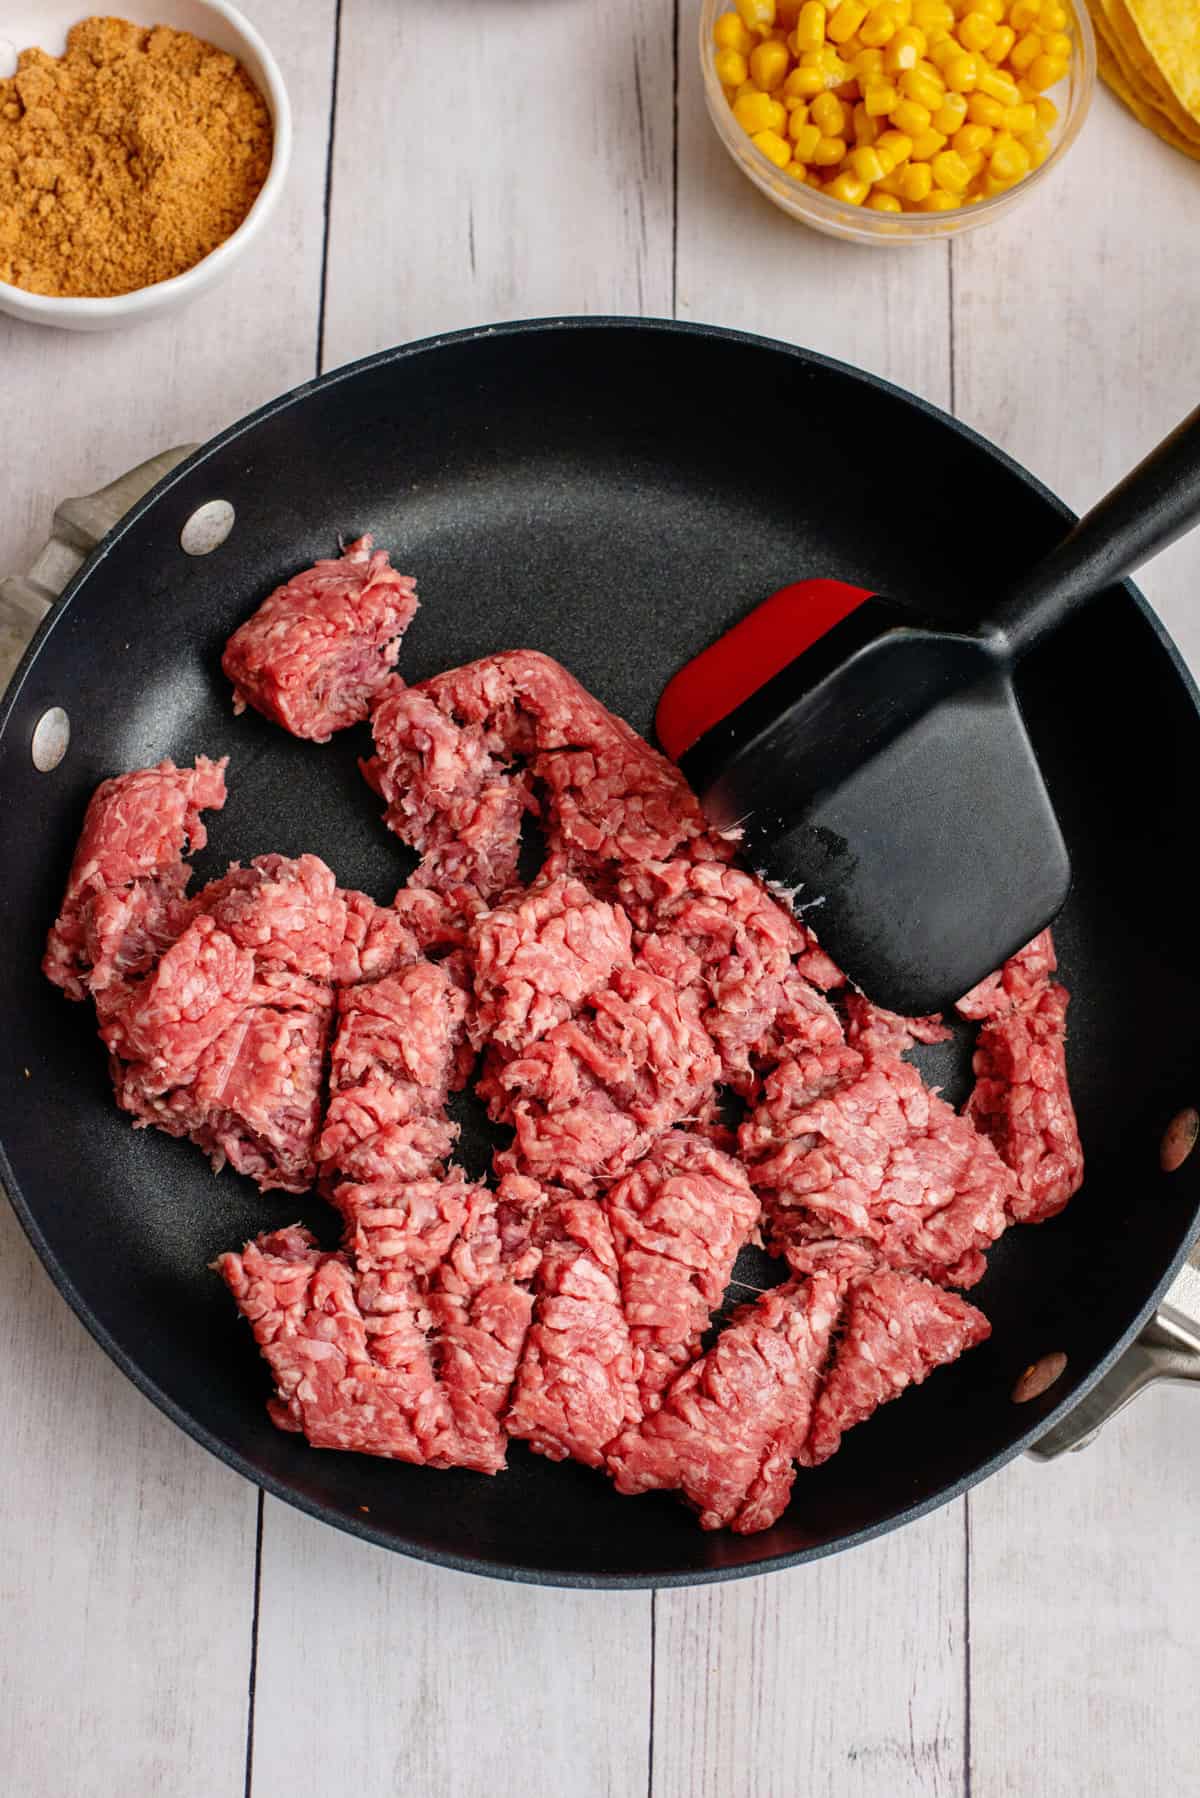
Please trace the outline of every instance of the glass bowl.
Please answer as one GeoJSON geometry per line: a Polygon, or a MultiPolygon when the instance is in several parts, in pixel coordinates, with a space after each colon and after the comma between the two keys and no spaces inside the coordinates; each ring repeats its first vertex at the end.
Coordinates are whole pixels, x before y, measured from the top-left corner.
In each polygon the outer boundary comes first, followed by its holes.
{"type": "Polygon", "coordinates": [[[1044,162],[1009,189],[977,203],[943,212],[876,213],[824,194],[778,169],[756,146],[735,119],[713,65],[713,28],[718,15],[732,9],[733,0],[703,0],[700,13],[700,61],[709,115],[724,146],[738,167],[772,202],[791,217],[824,233],[860,244],[891,245],[936,242],[982,226],[1003,217],[1055,169],[1074,142],[1085,120],[1096,84],[1097,64],[1095,40],[1087,9],[1063,0],[1072,16],[1075,47],[1068,76],[1053,95],[1061,116],[1050,134],[1052,149],[1044,162]]]}

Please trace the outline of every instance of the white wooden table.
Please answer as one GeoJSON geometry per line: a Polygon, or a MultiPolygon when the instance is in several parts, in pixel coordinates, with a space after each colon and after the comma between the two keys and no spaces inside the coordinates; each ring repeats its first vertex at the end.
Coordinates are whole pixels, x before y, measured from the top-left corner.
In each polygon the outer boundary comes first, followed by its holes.
{"type": "MultiPolygon", "coordinates": [[[[1195,1723],[1200,1622],[1200,1419],[1189,1392],[1153,1394],[1108,1428],[1095,1448],[1048,1468],[1023,1461],[906,1532],[806,1570],[687,1592],[587,1595],[492,1583],[422,1566],[348,1539],[255,1492],[164,1420],[109,1364],[51,1288],[6,1207],[0,1207],[0,1791],[8,1798],[335,1798],[525,1798],[529,1792],[662,1798],[1089,1798],[1200,1793],[1195,1723]]],[[[254,259],[191,311],[120,337],[77,338],[0,323],[0,573],[25,566],[61,496],[91,490],[165,445],[201,438],[313,373],[407,338],[493,319],[584,311],[673,315],[762,331],[850,359],[950,408],[1009,450],[1073,504],[1087,503],[1197,401],[1200,383],[1200,168],[1163,149],[1101,93],[1080,143],[1059,175],[1005,222],[946,249],[862,252],[802,231],[757,198],[719,149],[701,106],[694,0],[243,0],[279,55],[298,115],[297,156],[283,210],[254,259]]],[[[1200,667],[1199,552],[1193,540],[1154,566],[1145,588],[1200,667]]],[[[765,395],[746,394],[747,423],[770,455],[787,455],[765,395]]]]}

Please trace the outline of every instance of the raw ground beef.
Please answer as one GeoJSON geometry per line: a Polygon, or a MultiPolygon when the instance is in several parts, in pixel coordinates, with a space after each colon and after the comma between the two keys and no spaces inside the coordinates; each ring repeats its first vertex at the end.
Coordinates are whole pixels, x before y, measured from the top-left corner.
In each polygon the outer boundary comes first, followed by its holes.
{"type": "Polygon", "coordinates": [[[302,1431],[313,1446],[351,1450],[438,1467],[459,1466],[493,1474],[505,1465],[505,1436],[500,1423],[533,1304],[526,1284],[538,1264],[527,1217],[514,1230],[512,1205],[504,1217],[496,1195],[455,1175],[443,1181],[410,1182],[357,1217],[345,1252],[322,1252],[303,1228],[274,1232],[216,1264],[252,1329],[276,1381],[271,1413],[280,1427],[302,1431]]]}
{"type": "Polygon", "coordinates": [[[376,982],[347,989],[338,995],[338,1020],[330,1058],[329,1099],[316,1151],[323,1189],[339,1205],[339,1182],[364,1183],[393,1177],[420,1178],[439,1170],[452,1149],[456,1132],[443,1115],[449,1092],[465,1083],[474,1057],[465,1036],[467,1000],[445,965],[419,961],[376,982]]]}
{"type": "Polygon", "coordinates": [[[608,986],[590,995],[575,1018],[558,1025],[510,1061],[494,1059],[478,1089],[487,1097],[494,1117],[516,1128],[514,1149],[504,1162],[545,1181],[586,1192],[629,1169],[663,1130],[689,1119],[710,1099],[720,1066],[691,991],[677,992],[669,982],[639,968],[617,967],[608,986]]]}
{"type": "Polygon", "coordinates": [[[471,1032],[478,1043],[491,1042],[503,1050],[518,1052],[572,1016],[590,993],[607,985],[616,967],[632,965],[631,925],[624,909],[594,897],[578,879],[558,876],[480,915],[470,938],[476,1003],[471,1032]]]}
{"type": "Polygon", "coordinates": [[[58,916],[50,931],[42,967],[47,977],[76,1001],[145,971],[181,930],[189,915],[184,894],[190,874],[183,855],[200,850],[208,839],[200,812],[222,808],[226,800],[225,771],[228,757],[216,762],[200,755],[191,769],[179,769],[170,760],[102,782],[89,803],[58,916]]]}
{"type": "Polygon", "coordinates": [[[372,716],[376,754],[362,766],[366,778],[385,801],[387,825],[423,855],[414,881],[443,890],[468,881],[487,898],[502,894],[516,879],[522,817],[529,809],[541,813],[552,870],[594,878],[615,863],[667,858],[685,843],[707,844],[706,854],[727,853],[709,838],[699,806],[679,771],[590,695],[561,665],[535,652],[521,650],[486,658],[407,689],[393,683],[372,716]]]}
{"type": "Polygon", "coordinates": [[[902,1054],[916,1043],[932,1045],[951,1040],[954,1033],[937,1014],[914,1018],[907,1018],[873,1004],[860,993],[849,991],[842,1002],[846,1020],[846,1040],[852,1046],[865,1052],[902,1054]]]}
{"type": "Polygon", "coordinates": [[[987,1320],[965,1301],[910,1273],[880,1267],[859,1248],[827,1243],[810,1256],[807,1272],[736,1312],[708,1354],[681,1373],[664,1395],[661,1409],[623,1437],[608,1456],[619,1491],[630,1493],[676,1487],[699,1512],[701,1526],[747,1533],[770,1527],[786,1507],[798,1464],[813,1466],[835,1452],[843,1432],[989,1335],[987,1320]]]}
{"type": "Polygon", "coordinates": [[[990,1326],[983,1314],[963,1299],[911,1273],[881,1267],[849,1280],[833,1352],[812,1412],[809,1430],[800,1458],[804,1465],[817,1465],[836,1452],[845,1431],[868,1418],[882,1404],[898,1396],[908,1385],[919,1384],[937,1367],[949,1363],[990,1336],[990,1326]]]}
{"type": "Polygon", "coordinates": [[[843,1036],[837,1015],[818,989],[799,971],[798,962],[817,948],[811,935],[753,876],[717,862],[676,860],[632,865],[623,870],[617,892],[636,928],[639,958],[651,970],[696,991],[706,1029],[721,1058],[721,1079],[745,1095],[755,1090],[761,1069],[777,1060],[784,1042],[835,1043],[843,1036]]]}
{"type": "Polygon", "coordinates": [[[1046,929],[958,1003],[960,1014],[982,1022],[974,1057],[975,1086],[964,1113],[992,1141],[1017,1178],[1017,1189],[1007,1202],[1010,1220],[1023,1223],[1039,1223],[1059,1213],[1083,1182],[1083,1154],[1069,1088],[1065,1049],[1069,993],[1050,979],[1058,967],[1052,936],[1046,929]]]}
{"type": "Polygon", "coordinates": [[[1051,931],[1046,929],[960,1000],[956,1007],[962,1017],[973,1020],[986,1020],[1004,1015],[1014,1007],[1036,1000],[1057,968],[1057,960],[1051,931]]]}
{"type": "Polygon", "coordinates": [[[757,1303],[737,1310],[709,1352],[680,1374],[664,1395],[660,1409],[611,1448],[607,1464],[620,1493],[635,1494],[658,1488],[678,1488],[699,1513],[702,1528],[730,1527],[743,1534],[768,1527],[784,1510],[794,1478],[794,1463],[807,1437],[812,1407],[839,1310],[839,1281],[825,1271],[766,1292],[757,1303]]]}
{"type": "Polygon", "coordinates": [[[699,1351],[701,1337],[728,1286],[736,1256],[756,1231],[760,1207],[741,1164],[698,1135],[672,1129],[607,1193],[605,1207],[618,1262],[621,1300],[634,1352],[637,1384],[643,1411],[657,1410],[662,1390],[699,1351]]]}
{"type": "Polygon", "coordinates": [[[914,1270],[951,1285],[971,1285],[983,1275],[985,1250],[1004,1230],[1014,1179],[990,1143],[924,1084],[916,1068],[891,1053],[871,1054],[813,1098],[811,1075],[786,1063],[767,1078],[762,1099],[741,1130],[740,1141],[775,1249],[786,1254],[790,1245],[832,1235],[875,1246],[891,1265],[914,1270]]]}
{"type": "Polygon", "coordinates": [[[248,1003],[184,1073],[178,1086],[165,1085],[160,1064],[114,1059],[113,1076],[118,1105],[133,1114],[136,1128],[153,1125],[171,1135],[188,1137],[207,1154],[218,1172],[227,1162],[238,1172],[254,1178],[262,1190],[306,1191],[314,1181],[313,1145],[322,1110],[324,1053],[330,1026],[329,999],[322,989],[314,990],[310,1007],[295,1007],[289,994],[287,1004],[248,1003]]]}
{"type": "Polygon", "coordinates": [[[372,552],[373,539],[368,535],[349,545],[339,559],[322,560],[276,589],[229,639],[222,658],[223,670],[234,686],[236,713],[249,705],[297,736],[324,743],[336,731],[363,721],[395,663],[401,639],[418,607],[414,580],[391,569],[386,551],[372,552]]]}
{"type": "Polygon", "coordinates": [[[1019,1190],[1007,1201],[1010,1220],[1023,1223],[1042,1222],[1060,1212],[1083,1182],[1083,1153],[1069,1090],[1065,1054],[1067,991],[1059,985],[1047,985],[1037,999],[981,1027],[974,1059],[975,1085],[964,1115],[993,1142],[1003,1160],[1015,1172],[1019,1190]]]}
{"type": "Polygon", "coordinates": [[[309,853],[293,859],[275,854],[256,857],[246,869],[236,865],[197,895],[196,906],[214,919],[241,947],[252,951],[260,964],[274,964],[318,980],[344,986],[376,979],[417,958],[421,951],[418,934],[401,911],[379,906],[364,893],[339,888],[334,872],[319,858],[309,853]]]}
{"type": "Polygon", "coordinates": [[[364,770],[422,865],[390,907],[344,888],[319,857],[262,855],[187,897],[186,849],[204,844],[200,809],[224,804],[224,763],[166,764],[105,783],[93,798],[44,967],[74,999],[92,994],[122,1107],[270,1187],[320,1190],[342,1214],[342,1248],[330,1253],[302,1228],[273,1232],[218,1263],[273,1372],[272,1417],[317,1445],[490,1473],[504,1466],[506,1438],[610,1472],[621,1492],[680,1489],[707,1528],[766,1529],[782,1514],[799,1467],[826,1460],[850,1427],[988,1334],[983,1316],[946,1287],[971,1285],[1007,1222],[1036,1221],[1061,1209],[1083,1175],[1064,1059],[1066,999],[1046,932],[961,1001],[960,1014],[980,1023],[972,1098],[960,1118],[901,1056],[951,1034],[938,1018],[898,1018],[856,993],[779,896],[729,862],[729,844],[712,836],[680,774],[552,661],[526,650],[489,658],[408,689],[389,669],[416,596],[365,540],[277,592],[230,643],[225,663],[249,701],[299,734],[323,737],[371,711],[376,753],[364,770]],[[511,1136],[490,1187],[457,1168],[448,1103],[483,1051],[478,1093],[511,1136]],[[790,1276],[701,1343],[743,1247],[760,1225],[790,1276]],[[517,879],[525,815],[538,817],[548,854],[533,886],[517,879]]]}
{"type": "Polygon", "coordinates": [[[533,1321],[526,1338],[505,1427],[510,1436],[526,1440],[535,1451],[557,1461],[570,1456],[594,1468],[603,1465],[606,1447],[641,1415],[630,1330],[622,1308],[618,1264],[609,1223],[602,1206],[590,1199],[557,1195],[543,1215],[535,1237],[541,1253],[533,1321]]]}

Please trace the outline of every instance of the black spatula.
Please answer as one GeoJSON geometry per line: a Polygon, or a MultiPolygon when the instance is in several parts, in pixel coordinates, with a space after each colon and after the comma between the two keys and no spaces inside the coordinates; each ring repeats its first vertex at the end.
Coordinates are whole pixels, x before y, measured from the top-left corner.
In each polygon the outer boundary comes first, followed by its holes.
{"type": "Polygon", "coordinates": [[[1019,659],[1090,601],[1200,521],[1200,408],[1082,520],[1049,557],[983,608],[987,623],[971,631],[948,630],[919,605],[819,581],[783,590],[675,677],[659,702],[658,729],[719,829],[738,829],[750,864],[796,901],[833,957],[874,1000],[910,1016],[943,1009],[1053,920],[1071,884],[1067,848],[1015,695],[1014,674],[1019,659]],[[758,646],[768,673],[758,685],[747,675],[758,646]]]}

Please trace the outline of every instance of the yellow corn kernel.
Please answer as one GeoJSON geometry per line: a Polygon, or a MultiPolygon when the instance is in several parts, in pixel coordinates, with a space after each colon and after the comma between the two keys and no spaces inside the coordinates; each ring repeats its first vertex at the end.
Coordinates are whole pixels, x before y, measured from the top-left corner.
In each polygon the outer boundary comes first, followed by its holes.
{"type": "Polygon", "coordinates": [[[973,181],[984,170],[985,158],[983,151],[978,151],[962,158],[964,165],[968,172],[969,179],[973,181]]]}
{"type": "Polygon", "coordinates": [[[1006,109],[998,100],[977,92],[970,95],[968,99],[968,118],[971,122],[996,128],[1003,128],[1006,109]]]}
{"type": "Polygon", "coordinates": [[[961,202],[958,197],[939,188],[934,188],[920,204],[920,210],[927,212],[948,211],[956,208],[961,202]]]}
{"type": "Polygon", "coordinates": [[[1068,71],[1068,64],[1064,59],[1041,53],[1028,68],[1025,84],[1036,92],[1041,92],[1052,87],[1065,77],[1068,71]]]}
{"type": "Polygon", "coordinates": [[[843,171],[826,184],[825,191],[835,198],[856,206],[861,205],[868,195],[869,187],[867,183],[849,171],[843,171]]]}
{"type": "Polygon", "coordinates": [[[995,134],[991,127],[968,122],[955,133],[951,140],[953,148],[964,158],[988,150],[992,144],[995,134]]]}
{"type": "Polygon", "coordinates": [[[977,91],[996,99],[1005,107],[1013,106],[1020,103],[1020,93],[1016,84],[1006,72],[985,65],[978,78],[977,91]]]}
{"type": "Polygon", "coordinates": [[[767,129],[754,134],[751,141],[779,169],[785,168],[792,159],[791,145],[775,131],[767,129]]]}
{"type": "Polygon", "coordinates": [[[846,155],[847,145],[842,138],[821,135],[809,159],[816,167],[832,167],[841,163],[846,155]]]}
{"type": "Polygon", "coordinates": [[[963,53],[962,48],[953,36],[947,35],[945,38],[931,44],[929,48],[929,60],[941,75],[947,63],[963,53]]]}
{"type": "Polygon", "coordinates": [[[864,208],[879,212],[896,213],[902,213],[904,209],[901,201],[897,196],[875,190],[868,195],[864,208]]]}
{"type": "Polygon", "coordinates": [[[841,0],[829,16],[826,31],[827,38],[832,42],[839,45],[844,43],[857,32],[868,12],[868,7],[859,0],[841,0]]]}
{"type": "Polygon", "coordinates": [[[914,135],[911,156],[914,161],[928,162],[945,147],[948,141],[944,135],[931,128],[914,135]]]}
{"type": "Polygon", "coordinates": [[[929,130],[932,116],[930,110],[919,102],[905,98],[899,100],[888,115],[891,123],[898,129],[915,138],[918,134],[929,130]]]}
{"type": "Polygon", "coordinates": [[[959,54],[949,57],[942,65],[943,78],[947,87],[953,91],[966,93],[975,89],[979,81],[980,73],[979,61],[974,54],[961,50],[959,54]]]}
{"type": "Polygon", "coordinates": [[[1037,27],[1040,32],[1065,33],[1069,26],[1069,17],[1065,9],[1055,0],[1043,0],[1038,9],[1037,27]]]}
{"type": "Polygon", "coordinates": [[[744,56],[748,54],[755,40],[737,13],[729,10],[718,17],[714,25],[714,42],[718,48],[734,50],[744,56]]]}
{"type": "Polygon", "coordinates": [[[869,146],[875,143],[880,133],[880,125],[878,120],[867,113],[864,103],[860,101],[853,106],[853,131],[856,144],[860,146],[869,146]]]}
{"type": "Polygon", "coordinates": [[[1018,137],[1039,128],[1035,104],[1027,102],[1006,108],[1003,124],[1004,128],[1013,135],[1018,137]]]}
{"type": "Polygon", "coordinates": [[[860,36],[856,32],[838,46],[842,59],[852,66],[855,60],[865,47],[860,36]]]}
{"type": "Polygon", "coordinates": [[[902,95],[923,105],[931,116],[940,106],[946,90],[940,80],[914,68],[906,71],[900,76],[897,84],[902,95]]]}
{"type": "Polygon", "coordinates": [[[852,67],[840,59],[830,46],[830,55],[823,64],[823,71],[826,89],[830,90],[844,84],[852,78],[853,72],[852,67]]]}
{"type": "Polygon", "coordinates": [[[1041,166],[1051,152],[1051,146],[1044,133],[1036,132],[1027,134],[1020,141],[1029,154],[1031,167],[1036,168],[1041,166]]]}
{"type": "Polygon", "coordinates": [[[859,29],[859,36],[865,47],[881,48],[889,42],[899,27],[899,21],[893,7],[887,4],[878,4],[871,8],[859,29]]]}
{"type": "Polygon", "coordinates": [[[821,136],[819,128],[809,122],[801,126],[796,132],[792,133],[793,141],[793,153],[796,159],[806,164],[812,160],[821,136]]]}
{"type": "Polygon", "coordinates": [[[934,128],[951,137],[965,122],[967,117],[967,96],[955,93],[947,93],[943,96],[940,106],[934,111],[931,123],[934,128]]]}
{"type": "Polygon", "coordinates": [[[766,41],[758,45],[750,54],[749,65],[751,76],[762,90],[770,92],[781,86],[789,70],[790,64],[789,53],[783,44],[775,41],[766,41]]]}
{"type": "Polygon", "coordinates": [[[818,49],[824,44],[827,19],[826,6],[819,0],[805,0],[799,11],[794,31],[796,53],[818,49]]]}
{"type": "Polygon", "coordinates": [[[1007,0],[972,0],[972,4],[969,10],[980,12],[998,25],[1003,21],[1007,11],[1007,0]]]}
{"type": "Polygon", "coordinates": [[[808,171],[805,163],[792,159],[784,172],[798,181],[806,182],[808,171]]]}
{"type": "Polygon", "coordinates": [[[999,24],[984,52],[985,57],[994,65],[999,65],[1005,62],[1016,40],[1016,34],[1008,24],[999,24]]]}
{"type": "Polygon", "coordinates": [[[851,152],[849,158],[850,166],[856,176],[870,185],[881,179],[887,171],[875,149],[868,146],[860,146],[851,152]]]}
{"type": "Polygon", "coordinates": [[[719,80],[726,86],[736,87],[748,79],[748,66],[745,56],[739,51],[729,48],[717,50],[714,60],[714,68],[719,80]]]}
{"type": "Polygon", "coordinates": [[[789,115],[787,127],[787,135],[795,142],[802,131],[810,127],[809,108],[805,102],[797,102],[794,108],[789,115]]]}
{"type": "Polygon", "coordinates": [[[900,197],[899,170],[886,175],[876,184],[873,191],[877,193],[881,192],[900,197]]]}
{"type": "Polygon", "coordinates": [[[812,101],[810,108],[810,117],[825,137],[839,137],[844,135],[847,125],[846,112],[841,102],[831,93],[823,93],[812,101]]]}
{"type": "Polygon", "coordinates": [[[913,204],[918,204],[924,200],[932,190],[933,180],[931,169],[927,163],[910,163],[899,172],[898,183],[901,195],[906,200],[913,204]]]}
{"type": "Polygon", "coordinates": [[[936,185],[951,193],[960,194],[966,190],[972,174],[963,158],[951,149],[944,149],[933,158],[930,165],[936,185]]]}
{"type": "Polygon", "coordinates": [[[909,159],[912,149],[912,138],[905,133],[894,130],[882,132],[875,144],[876,153],[894,169],[909,159]]]}
{"type": "Polygon", "coordinates": [[[792,70],[786,79],[783,90],[786,97],[800,99],[810,99],[825,91],[824,74],[817,68],[801,67],[792,70]]]}
{"type": "Polygon", "coordinates": [[[1036,27],[1040,10],[1040,0],[1015,0],[1009,9],[1008,20],[1012,27],[1019,33],[1036,27]]]}
{"type": "Polygon", "coordinates": [[[945,0],[914,0],[912,19],[914,25],[927,32],[930,26],[939,26],[947,30],[952,30],[955,20],[953,9],[945,0]]]}
{"type": "Polygon", "coordinates": [[[863,91],[873,82],[884,79],[884,65],[883,50],[876,48],[865,48],[854,58],[853,67],[854,75],[863,91]]]}
{"type": "Polygon", "coordinates": [[[1073,49],[1071,37],[1064,32],[1042,33],[1042,47],[1043,53],[1061,60],[1069,64],[1073,49]]]}
{"type": "Polygon", "coordinates": [[[1028,32],[1017,40],[1008,58],[1011,69],[1018,75],[1024,75],[1041,51],[1041,38],[1036,33],[1028,32]]]}
{"type": "Polygon", "coordinates": [[[890,0],[901,28],[911,23],[913,0],[890,0]]]}
{"type": "Polygon", "coordinates": [[[757,90],[743,95],[736,100],[733,108],[734,116],[740,126],[750,135],[775,128],[776,107],[781,114],[785,110],[766,95],[757,90]]]}
{"type": "Polygon", "coordinates": [[[911,69],[924,57],[928,44],[924,32],[914,25],[900,27],[886,47],[884,53],[884,66],[888,74],[897,76],[906,70],[911,69]]]}
{"type": "Polygon", "coordinates": [[[761,91],[748,79],[733,90],[731,104],[737,100],[748,94],[757,94],[761,91]]]}
{"type": "Polygon", "coordinates": [[[863,100],[867,113],[873,117],[881,117],[890,113],[899,102],[900,98],[896,88],[890,83],[879,82],[869,85],[865,91],[863,100]]]}
{"type": "Polygon", "coordinates": [[[963,48],[971,52],[984,52],[996,31],[996,22],[979,11],[970,11],[960,20],[955,34],[963,48]]]}
{"type": "Polygon", "coordinates": [[[741,19],[748,29],[759,36],[763,36],[774,27],[776,12],[775,0],[735,0],[735,7],[741,19]]]}
{"type": "Polygon", "coordinates": [[[989,172],[994,179],[1011,182],[1019,179],[1029,171],[1030,163],[1029,152],[1008,133],[1000,133],[997,137],[992,147],[988,163],[989,172]]]}
{"type": "Polygon", "coordinates": [[[1033,102],[1036,113],[1038,125],[1045,130],[1051,129],[1058,121],[1059,113],[1056,104],[1046,96],[1040,95],[1033,102]]]}

